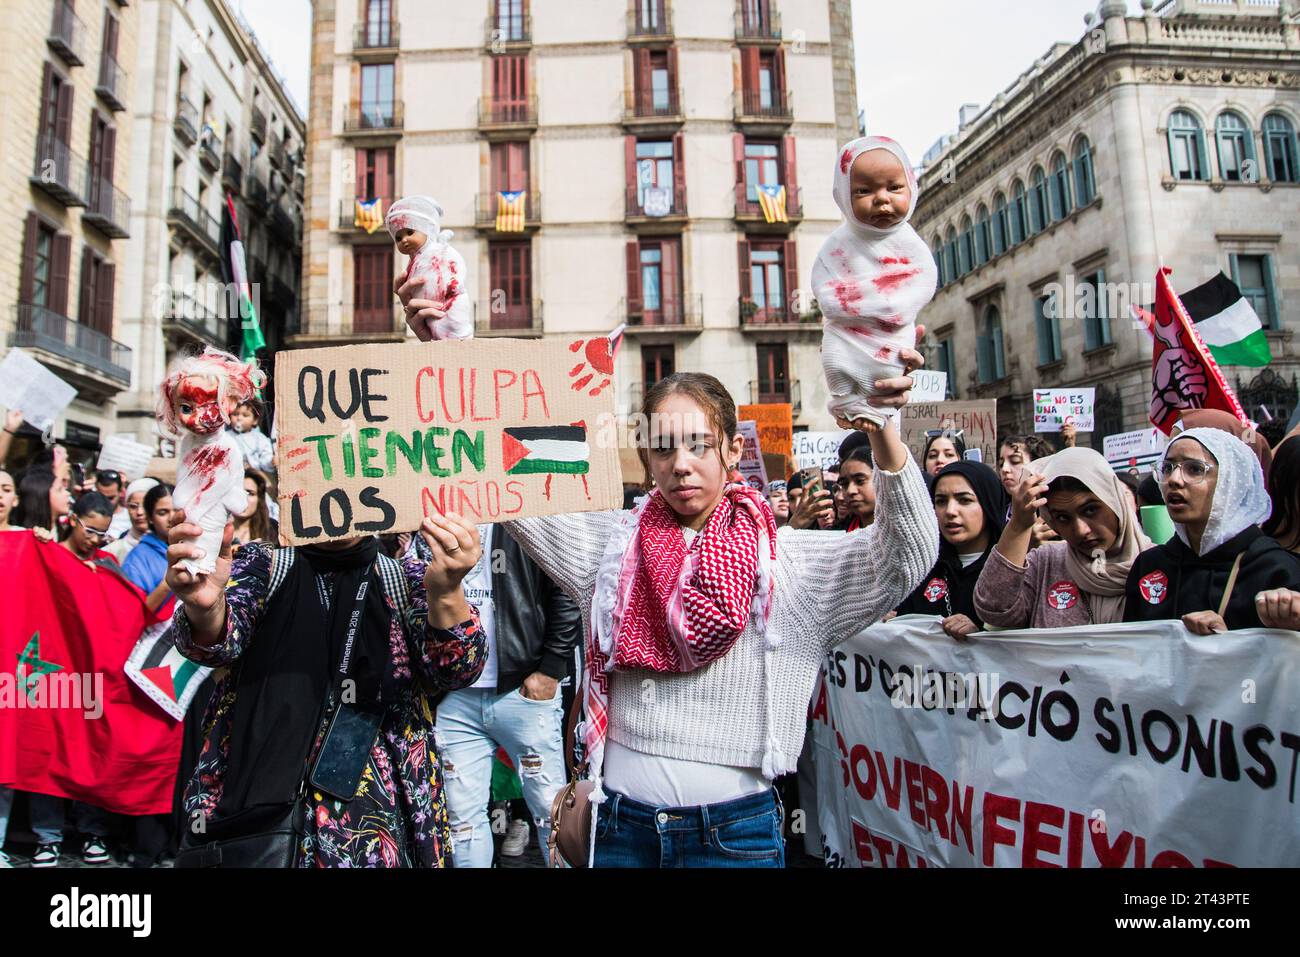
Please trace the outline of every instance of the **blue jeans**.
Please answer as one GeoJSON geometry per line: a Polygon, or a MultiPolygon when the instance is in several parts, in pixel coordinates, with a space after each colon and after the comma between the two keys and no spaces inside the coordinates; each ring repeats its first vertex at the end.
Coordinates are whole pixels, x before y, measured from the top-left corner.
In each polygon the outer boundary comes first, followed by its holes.
{"type": "Polygon", "coordinates": [[[77,830],[84,836],[106,838],[110,828],[110,816],[108,811],[79,801],[67,801],[60,797],[31,793],[29,806],[31,827],[39,843],[62,843],[65,821],[65,808],[68,803],[72,804],[77,830]]]}
{"type": "Polygon", "coordinates": [[[598,868],[775,868],[784,867],[783,810],[774,788],[764,792],[722,803],[686,808],[654,807],[611,791],[605,802],[597,806],[594,866],[598,868]]]}
{"type": "Polygon", "coordinates": [[[13,802],[13,790],[5,786],[0,786],[0,850],[3,850],[7,834],[7,830],[13,802]]]}
{"type": "Polygon", "coordinates": [[[491,868],[493,853],[492,827],[488,817],[493,759],[498,747],[504,748],[519,774],[524,797],[537,824],[539,841],[545,858],[553,799],[567,782],[563,751],[561,694],[559,688],[551,701],[537,701],[523,697],[520,689],[499,696],[494,689],[468,689],[450,692],[438,705],[436,735],[443,772],[452,839],[452,866],[491,868]]]}

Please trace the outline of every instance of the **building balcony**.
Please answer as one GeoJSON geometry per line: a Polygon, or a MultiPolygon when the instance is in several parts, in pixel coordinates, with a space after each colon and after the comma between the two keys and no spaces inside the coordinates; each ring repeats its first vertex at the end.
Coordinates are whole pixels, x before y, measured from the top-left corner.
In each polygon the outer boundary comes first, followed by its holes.
{"type": "Polygon", "coordinates": [[[779,46],[782,40],[781,14],[762,4],[754,17],[750,15],[751,4],[746,0],[742,0],[742,8],[735,11],[735,39],[738,44],[753,44],[779,46]]]}
{"type": "Polygon", "coordinates": [[[221,167],[221,158],[224,150],[222,141],[217,137],[214,130],[209,126],[205,125],[199,140],[198,149],[199,160],[203,167],[210,173],[216,173],[221,167]]]}
{"type": "Polygon", "coordinates": [[[737,301],[740,325],[743,332],[807,331],[820,333],[822,326],[822,314],[817,310],[802,314],[782,303],[775,305],[759,305],[753,298],[742,298],[737,301]]]}
{"type": "Polygon", "coordinates": [[[264,143],[266,138],[267,123],[265,113],[259,108],[255,106],[251,107],[250,123],[250,130],[255,139],[260,143],[264,143]]]}
{"type": "Polygon", "coordinates": [[[377,225],[373,233],[367,231],[366,227],[357,223],[357,198],[340,201],[338,210],[337,227],[340,231],[360,233],[360,239],[372,236],[378,240],[391,241],[383,221],[394,200],[393,196],[369,197],[359,200],[364,203],[372,199],[379,199],[375,212],[377,225]]]}
{"type": "Polygon", "coordinates": [[[74,5],[70,0],[55,0],[51,27],[46,39],[48,47],[53,51],[69,66],[82,66],[85,61],[85,39],[87,32],[84,22],[76,15],[74,5]]]}
{"type": "Polygon", "coordinates": [[[99,331],[41,306],[20,304],[14,306],[15,326],[7,345],[32,350],[38,359],[52,358],[58,370],[72,373],[77,385],[85,384],[100,392],[115,393],[129,387],[131,379],[131,349],[99,331]]]}
{"type": "Polygon", "coordinates": [[[95,92],[113,112],[122,112],[127,109],[123,99],[126,89],[126,73],[112,56],[105,52],[101,56],[101,60],[98,81],[95,88],[95,92]]]}
{"type": "Polygon", "coordinates": [[[283,171],[286,166],[286,155],[282,139],[277,134],[271,133],[266,149],[268,160],[272,168],[283,171]]]}
{"type": "Polygon", "coordinates": [[[749,404],[791,404],[793,415],[797,416],[802,413],[801,385],[798,380],[786,378],[787,379],[762,379],[750,380],[748,384],[749,404]]]}
{"type": "Polygon", "coordinates": [[[485,23],[485,48],[489,53],[498,54],[512,51],[530,46],[532,42],[532,15],[516,16],[489,16],[485,23]]]}
{"type": "Polygon", "coordinates": [[[664,3],[651,0],[647,6],[646,0],[637,0],[634,9],[627,13],[627,38],[629,42],[651,42],[673,37],[673,28],[671,12],[664,3]]]}
{"type": "Polygon", "coordinates": [[[129,238],[130,200],[127,195],[92,170],[88,170],[87,177],[89,184],[87,205],[82,215],[83,224],[92,226],[112,239],[129,238]]]}
{"type": "Polygon", "coordinates": [[[343,131],[345,135],[360,136],[390,136],[401,132],[404,126],[403,103],[395,102],[353,104],[349,106],[344,116],[343,131]]]}
{"type": "Polygon", "coordinates": [[[394,296],[389,298],[393,301],[374,306],[359,306],[352,303],[330,304],[323,310],[318,309],[300,318],[296,335],[323,344],[351,344],[363,341],[402,341],[408,337],[404,311],[394,296]]]}
{"type": "Polygon", "coordinates": [[[353,42],[353,52],[359,56],[390,54],[396,53],[400,46],[400,25],[395,18],[370,20],[354,25],[353,42]]]}
{"type": "Polygon", "coordinates": [[[790,98],[788,91],[782,90],[765,91],[746,89],[734,92],[734,119],[737,124],[750,128],[785,129],[793,123],[793,117],[790,98]]]}
{"type": "Polygon", "coordinates": [[[680,231],[687,217],[686,188],[684,184],[675,184],[660,191],[652,187],[629,186],[625,191],[626,224],[641,233],[668,232],[680,231]]]}
{"type": "Polygon", "coordinates": [[[269,224],[273,236],[287,244],[293,244],[296,239],[296,229],[293,216],[279,202],[271,205],[269,224]]]}
{"type": "Polygon", "coordinates": [[[188,146],[193,145],[197,140],[199,131],[198,124],[199,120],[197,109],[186,97],[182,96],[178,98],[173,125],[174,133],[188,146]]]}
{"type": "Polygon", "coordinates": [[[514,303],[500,303],[486,302],[476,304],[475,313],[476,336],[485,337],[537,338],[543,335],[543,304],[541,299],[514,303]]]}
{"type": "Polygon", "coordinates": [[[178,335],[221,349],[226,349],[229,330],[229,320],[190,296],[174,290],[162,322],[163,334],[178,335]]]}
{"type": "Polygon", "coordinates": [[[674,86],[664,90],[635,90],[625,104],[623,126],[636,128],[639,132],[646,133],[658,130],[669,131],[681,126],[685,121],[679,88],[674,86]]]}
{"type": "Polygon", "coordinates": [[[535,232],[541,225],[541,192],[529,190],[524,201],[524,217],[521,229],[498,229],[498,221],[501,202],[498,192],[478,193],[475,212],[475,227],[486,233],[507,237],[535,232]]]}
{"type": "Polygon", "coordinates": [[[502,100],[492,97],[482,97],[479,101],[479,131],[491,138],[514,138],[527,135],[536,130],[538,123],[538,104],[536,95],[516,100],[502,100]]]}
{"type": "Polygon", "coordinates": [[[270,198],[266,182],[254,165],[250,170],[245,186],[245,200],[252,212],[259,213],[265,213],[270,203],[270,198]]]}
{"type": "Polygon", "coordinates": [[[222,184],[225,189],[234,194],[238,194],[242,191],[243,181],[242,165],[231,152],[227,151],[224,155],[222,165],[222,184]]]}
{"type": "Polygon", "coordinates": [[[264,283],[268,302],[276,304],[287,309],[291,309],[296,305],[297,296],[291,285],[278,275],[272,275],[268,283],[264,283]]]}
{"type": "Polygon", "coordinates": [[[787,222],[768,222],[758,198],[750,199],[747,184],[740,183],[735,186],[735,221],[748,232],[787,232],[799,224],[803,219],[802,200],[802,190],[797,187],[792,191],[786,188],[785,213],[787,222]]]}
{"type": "Polygon", "coordinates": [[[621,311],[627,334],[636,335],[657,334],[695,334],[703,329],[703,316],[702,295],[682,296],[671,299],[660,298],[650,306],[644,298],[636,299],[624,298],[621,302],[621,311]]]}
{"type": "Polygon", "coordinates": [[[51,136],[39,138],[33,173],[29,181],[66,207],[80,207],[87,205],[86,174],[88,167],[85,159],[71,150],[67,144],[51,136]]]}
{"type": "Polygon", "coordinates": [[[214,259],[220,260],[220,224],[213,216],[200,206],[199,201],[179,187],[172,189],[171,201],[167,214],[167,223],[177,234],[214,259]]]}

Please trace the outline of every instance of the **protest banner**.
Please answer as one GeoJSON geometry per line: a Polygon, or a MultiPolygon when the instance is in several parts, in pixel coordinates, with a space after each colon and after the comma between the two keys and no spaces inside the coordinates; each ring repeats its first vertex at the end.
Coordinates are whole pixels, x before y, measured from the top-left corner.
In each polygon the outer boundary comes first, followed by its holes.
{"type": "Polygon", "coordinates": [[[128,482],[144,477],[153,458],[153,448],[139,442],[129,435],[115,434],[104,439],[95,467],[97,471],[113,470],[121,473],[128,482]]]}
{"type": "Polygon", "coordinates": [[[947,397],[947,386],[948,376],[946,372],[923,370],[915,370],[910,374],[914,384],[908,402],[917,404],[943,402],[947,397]]]}
{"type": "Polygon", "coordinates": [[[18,348],[11,348],[0,365],[0,404],[7,408],[20,410],[25,420],[35,428],[45,431],[52,428],[55,421],[76,396],[76,389],[62,380],[28,353],[18,348]]]}
{"type": "Polygon", "coordinates": [[[774,470],[769,466],[768,471],[771,476],[788,475],[792,470],[789,463],[793,441],[793,406],[787,403],[739,405],[737,411],[739,419],[757,422],[760,446],[764,456],[778,455],[783,459],[780,467],[774,470]]]}
{"type": "Polygon", "coordinates": [[[414,531],[427,514],[455,512],[482,524],[537,515],[617,508],[623,503],[619,448],[624,431],[615,418],[609,339],[526,341],[503,339],[360,345],[322,349],[281,351],[275,359],[281,543],[302,544],[363,534],[414,531]]]}
{"type": "Polygon", "coordinates": [[[837,464],[839,460],[838,450],[840,445],[852,432],[848,431],[836,431],[834,432],[802,432],[794,433],[792,451],[796,470],[813,467],[830,468],[837,464]]]}
{"type": "Polygon", "coordinates": [[[760,492],[764,492],[769,481],[763,456],[760,450],[758,429],[755,421],[738,421],[738,432],[745,438],[741,459],[737,466],[746,483],[760,492]]]}
{"type": "Polygon", "coordinates": [[[1158,428],[1145,429],[1111,435],[1106,437],[1103,442],[1104,455],[1107,461],[1117,472],[1134,468],[1144,471],[1151,471],[1162,454],[1169,440],[1158,428]]]}
{"type": "Polygon", "coordinates": [[[911,403],[901,409],[900,427],[902,439],[921,465],[928,432],[941,429],[955,429],[961,431],[967,449],[980,449],[984,463],[996,466],[998,447],[996,416],[996,400],[976,400],[932,403],[911,403]]]}
{"type": "Polygon", "coordinates": [[[866,629],[832,651],[814,689],[812,709],[818,816],[827,864],[833,867],[1022,867],[1184,867],[1293,865],[1300,857],[1300,817],[1296,813],[1300,721],[1292,705],[1300,667],[1300,635],[1253,629],[1198,638],[1175,621],[977,635],[964,644],[945,640],[937,618],[910,616],[866,629]]]}
{"type": "Polygon", "coordinates": [[[1095,388],[1034,389],[1034,421],[1036,433],[1060,433],[1065,424],[1072,424],[1080,434],[1094,430],[1095,388]]]}

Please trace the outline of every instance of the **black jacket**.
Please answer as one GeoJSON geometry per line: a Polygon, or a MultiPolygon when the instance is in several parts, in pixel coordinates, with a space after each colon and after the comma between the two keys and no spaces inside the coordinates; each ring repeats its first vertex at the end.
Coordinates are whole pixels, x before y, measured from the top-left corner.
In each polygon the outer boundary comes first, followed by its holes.
{"type": "MultiPolygon", "coordinates": [[[[540,672],[561,681],[571,673],[574,649],[582,634],[581,615],[576,603],[562,592],[525,552],[502,525],[493,529],[491,564],[494,613],[494,639],[498,678],[496,691],[500,696],[517,689],[531,673],[540,672]]],[[[417,553],[423,560],[428,557],[427,547],[417,534],[414,540],[417,553]]]]}
{"type": "Polygon", "coordinates": [[[1204,556],[1197,556],[1177,537],[1140,555],[1132,567],[1126,586],[1125,621],[1144,621],[1178,619],[1189,613],[1218,610],[1236,557],[1242,555],[1242,564],[1224,617],[1227,627],[1232,630],[1262,627],[1255,601],[1258,592],[1276,588],[1300,589],[1300,558],[1284,549],[1256,526],[1252,526],[1204,556]]]}
{"type": "Polygon", "coordinates": [[[946,617],[953,615],[965,615],[982,628],[984,624],[975,609],[973,596],[979,576],[988,558],[988,550],[981,557],[967,568],[963,568],[956,554],[941,553],[939,561],[918,587],[896,610],[899,615],[916,614],[946,617]]]}

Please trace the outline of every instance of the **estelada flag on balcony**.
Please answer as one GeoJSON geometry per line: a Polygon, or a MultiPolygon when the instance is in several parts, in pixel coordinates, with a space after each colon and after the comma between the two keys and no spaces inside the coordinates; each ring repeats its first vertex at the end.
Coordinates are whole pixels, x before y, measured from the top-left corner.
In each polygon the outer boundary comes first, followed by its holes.
{"type": "Polygon", "coordinates": [[[498,197],[498,208],[496,222],[496,231],[501,232],[523,232],[525,227],[525,214],[527,190],[501,191],[498,197]]]}
{"type": "Polygon", "coordinates": [[[238,338],[240,342],[240,358],[246,360],[252,358],[258,350],[266,349],[266,343],[260,328],[260,322],[251,292],[250,278],[247,269],[245,249],[242,241],[232,196],[228,192],[222,217],[221,238],[223,280],[229,289],[227,300],[232,305],[230,321],[238,325],[238,329],[231,332],[231,341],[238,338]],[[237,297],[238,303],[230,302],[237,297]]]}
{"type": "Polygon", "coordinates": [[[757,188],[758,200],[766,222],[770,224],[775,223],[789,223],[786,205],[786,191],[784,185],[759,184],[757,188]]]}
{"type": "Polygon", "coordinates": [[[145,595],[115,569],[86,565],[57,543],[39,543],[31,532],[0,533],[0,564],[7,572],[0,579],[0,642],[0,785],[79,800],[122,814],[139,815],[170,812],[182,741],[182,725],[165,715],[125,676],[123,665],[144,629],[158,621],[145,605],[145,595]]]}
{"type": "Polygon", "coordinates": [[[384,214],[381,197],[367,201],[355,200],[355,208],[354,225],[372,234],[384,227],[384,214]]]}
{"type": "Polygon", "coordinates": [[[502,435],[503,464],[507,474],[514,475],[551,473],[556,474],[586,474],[590,469],[591,452],[587,439],[587,430],[583,424],[569,426],[515,427],[504,429],[502,435]]]}
{"type": "Polygon", "coordinates": [[[1166,435],[1170,435],[1182,412],[1189,409],[1216,409],[1228,412],[1247,425],[1249,421],[1233,391],[1224,379],[1217,362],[1202,338],[1183,304],[1169,282],[1170,269],[1162,268],[1156,274],[1157,291],[1154,312],[1134,306],[1133,313],[1143,322],[1153,338],[1152,388],[1149,420],[1166,435]]]}

